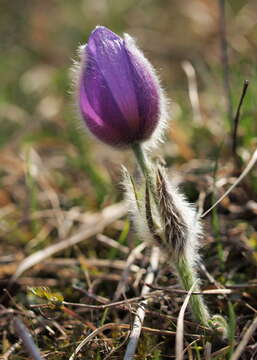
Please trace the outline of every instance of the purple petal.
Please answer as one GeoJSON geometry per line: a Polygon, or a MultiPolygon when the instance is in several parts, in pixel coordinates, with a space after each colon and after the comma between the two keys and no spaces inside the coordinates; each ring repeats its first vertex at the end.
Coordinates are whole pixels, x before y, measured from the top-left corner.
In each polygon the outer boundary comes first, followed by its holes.
{"type": "MultiPolygon", "coordinates": [[[[106,121],[106,117],[102,119],[97,113],[91,105],[85,90],[85,87],[82,81],[80,89],[80,109],[83,117],[90,131],[97,137],[103,141],[111,145],[118,145],[121,143],[123,143],[129,133],[129,132],[124,131],[124,126],[122,129],[122,124],[118,123],[118,125],[110,121],[106,121]]],[[[127,141],[129,144],[129,139],[127,141]]]]}
{"type": "Polygon", "coordinates": [[[124,40],[109,30],[103,27],[98,27],[90,36],[87,49],[88,61],[88,67],[91,61],[98,67],[98,71],[102,76],[113,98],[130,128],[137,129],[139,119],[137,99],[136,97],[133,80],[131,76],[131,69],[126,50],[124,46],[124,40]]]}
{"type": "Polygon", "coordinates": [[[131,77],[134,82],[134,87],[137,98],[139,115],[140,117],[140,130],[144,135],[144,139],[148,139],[156,127],[158,123],[160,114],[160,97],[161,91],[159,83],[156,75],[152,66],[149,62],[143,55],[136,47],[133,40],[130,37],[126,36],[125,45],[130,62],[131,70],[131,77]]]}

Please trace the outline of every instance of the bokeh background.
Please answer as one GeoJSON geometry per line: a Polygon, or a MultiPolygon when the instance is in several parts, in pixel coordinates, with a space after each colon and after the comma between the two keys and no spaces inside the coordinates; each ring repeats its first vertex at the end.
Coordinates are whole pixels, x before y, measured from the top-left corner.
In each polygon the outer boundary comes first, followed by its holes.
{"type": "MultiPolygon", "coordinates": [[[[1,49],[0,68],[1,75],[0,90],[1,131],[0,136],[1,153],[21,166],[25,153],[29,148],[36,151],[51,173],[54,183],[62,188],[63,196],[73,203],[77,197],[86,199],[89,191],[91,202],[95,200],[91,187],[93,183],[99,183],[98,192],[104,191],[101,187],[101,181],[111,182],[113,174],[106,170],[115,167],[127,156],[113,151],[91,139],[74,125],[74,119],[78,118],[72,94],[70,71],[73,60],[78,60],[77,51],[79,44],[84,44],[93,28],[99,24],[106,26],[119,34],[127,32],[137,39],[138,44],[157,69],[167,94],[171,101],[171,116],[173,120],[167,132],[167,142],[161,151],[169,162],[174,160],[182,162],[200,158],[209,159],[214,157],[222,141],[227,143],[231,133],[226,101],[223,88],[220,37],[220,20],[219,1],[207,0],[152,0],[135,1],[131,0],[59,1],[9,1],[1,0],[0,28],[1,38],[1,49]],[[200,114],[193,114],[188,92],[188,80],[183,65],[183,61],[190,61],[196,73],[200,103],[200,114]],[[71,185],[78,173],[82,186],[76,190],[79,194],[68,195],[66,187],[71,185]],[[97,174],[99,168],[105,179],[101,179],[97,174]],[[111,162],[112,167],[105,165],[111,162]]],[[[247,160],[256,143],[256,105],[257,7],[256,0],[226,1],[226,19],[231,93],[234,110],[239,98],[244,78],[250,80],[250,87],[244,106],[244,112],[239,131],[239,144],[242,148],[241,155],[247,160]]],[[[2,178],[3,188],[20,201],[21,194],[15,194],[15,183],[10,183],[2,178]]]]}
{"type": "MultiPolygon", "coordinates": [[[[10,277],[20,261],[30,254],[70,235],[76,230],[85,212],[97,211],[103,207],[122,199],[121,182],[121,163],[125,164],[131,171],[135,171],[135,163],[129,151],[115,151],[90,136],[79,122],[73,94],[70,70],[74,61],[78,60],[77,47],[86,42],[91,31],[98,25],[104,25],[120,35],[125,32],[136,38],[139,46],[157,70],[167,95],[170,99],[170,121],[166,134],[166,141],[154,153],[154,157],[163,158],[175,181],[181,184],[189,200],[197,201],[200,194],[205,194],[202,206],[206,209],[236,178],[235,166],[231,150],[231,114],[228,110],[228,100],[224,87],[224,60],[222,61],[220,1],[212,0],[47,0],[1,0],[0,5],[0,229],[1,236],[0,257],[3,265],[0,274],[2,280],[10,277]],[[193,90],[190,98],[190,85],[193,90]]],[[[237,141],[238,166],[236,170],[241,171],[255,150],[257,142],[257,108],[256,104],[257,84],[257,0],[225,0],[227,46],[229,65],[228,75],[231,94],[232,115],[236,110],[244,80],[248,79],[250,84],[242,109],[237,141]]],[[[223,201],[220,209],[222,226],[216,221],[207,236],[210,241],[228,225],[252,252],[257,250],[256,222],[256,202],[257,186],[255,169],[249,174],[245,185],[223,201]]],[[[50,284],[72,296],[66,281],[70,279],[69,269],[50,274],[41,269],[41,273],[31,273],[32,278],[23,279],[23,288],[17,295],[17,301],[24,302],[27,285],[50,284]],[[41,275],[41,282],[35,279],[41,275]],[[46,282],[45,277],[53,279],[46,282]]],[[[91,242],[82,252],[86,255],[114,259],[117,252],[112,253],[102,245],[91,242]]],[[[129,224],[125,221],[118,224],[111,234],[122,233],[118,239],[133,248],[135,241],[133,232],[128,235],[129,224]]],[[[215,247],[210,261],[226,260],[229,252],[215,247]]],[[[241,275],[240,280],[245,281],[254,273],[242,262],[246,276],[241,275]]],[[[222,268],[215,267],[221,280],[225,264],[222,268]]],[[[103,294],[109,297],[108,290],[99,286],[103,294]]]]}

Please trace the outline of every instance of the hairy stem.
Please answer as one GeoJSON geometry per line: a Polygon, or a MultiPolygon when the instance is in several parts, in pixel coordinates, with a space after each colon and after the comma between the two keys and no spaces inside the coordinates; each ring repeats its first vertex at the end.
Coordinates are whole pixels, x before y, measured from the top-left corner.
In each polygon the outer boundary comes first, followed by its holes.
{"type": "MultiPolygon", "coordinates": [[[[132,149],[143,174],[145,178],[147,183],[149,184],[149,188],[153,196],[157,209],[159,208],[159,203],[156,182],[154,176],[155,172],[150,162],[147,158],[143,150],[141,145],[137,143],[132,146],[132,149]]],[[[189,260],[184,255],[180,255],[175,261],[175,265],[180,279],[181,283],[185,290],[189,291],[197,279],[196,273],[189,260]]],[[[192,312],[194,317],[200,324],[204,326],[209,327],[209,323],[210,317],[208,310],[204,303],[201,295],[191,295],[190,301],[192,312]]],[[[199,287],[197,285],[195,291],[199,291],[199,287]]]]}
{"type": "Polygon", "coordinates": [[[156,187],[154,173],[151,163],[147,157],[140,143],[134,143],[136,144],[132,145],[132,149],[143,174],[148,184],[149,184],[150,190],[154,198],[155,202],[157,201],[156,194],[156,187]]]}
{"type": "MultiPolygon", "coordinates": [[[[189,291],[195,282],[196,282],[197,278],[195,271],[192,267],[188,261],[185,256],[182,255],[177,261],[176,266],[180,280],[182,284],[186,291],[189,291]]],[[[190,300],[191,309],[194,317],[201,325],[209,327],[209,323],[210,317],[208,310],[204,303],[201,295],[191,295],[190,300]]],[[[193,291],[200,291],[198,284],[193,291]]]]}

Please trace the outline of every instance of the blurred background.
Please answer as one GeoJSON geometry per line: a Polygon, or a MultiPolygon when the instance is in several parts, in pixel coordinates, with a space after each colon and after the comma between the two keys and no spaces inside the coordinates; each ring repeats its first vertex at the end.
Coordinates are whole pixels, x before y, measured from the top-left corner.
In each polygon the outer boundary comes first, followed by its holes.
{"type": "MultiPolygon", "coordinates": [[[[230,167],[231,155],[231,120],[239,100],[244,79],[250,80],[249,90],[245,99],[238,132],[237,151],[242,162],[247,162],[256,145],[257,113],[256,103],[257,81],[257,1],[235,0],[225,1],[227,50],[229,69],[226,69],[221,39],[224,34],[224,20],[221,13],[222,1],[206,0],[144,0],[140,1],[124,0],[28,1],[23,0],[13,1],[2,0],[0,25],[1,43],[0,71],[1,75],[0,88],[0,164],[0,204],[3,213],[9,219],[3,228],[28,217],[34,211],[52,206],[68,209],[79,206],[84,210],[94,210],[120,198],[120,164],[126,162],[129,167],[131,157],[128,152],[114,151],[89,136],[78,121],[78,116],[72,93],[71,68],[74,60],[78,60],[77,47],[86,42],[90,33],[98,24],[105,25],[118,34],[127,32],[137,39],[138,44],[156,68],[170,101],[171,121],[166,134],[166,142],[156,152],[156,156],[162,156],[168,165],[178,170],[177,174],[189,171],[191,175],[197,168],[201,168],[200,174],[213,176],[213,164],[219,159],[222,175],[230,167]],[[228,81],[224,88],[224,71],[228,81]]],[[[38,222],[17,235],[26,241],[35,235],[39,229],[38,222]]],[[[190,199],[197,200],[199,193],[186,188],[190,199]]],[[[203,175],[198,175],[192,180],[200,183],[203,175]]],[[[252,181],[251,187],[256,190],[256,181],[252,181]]],[[[205,187],[211,186],[207,181],[205,187]]]]}

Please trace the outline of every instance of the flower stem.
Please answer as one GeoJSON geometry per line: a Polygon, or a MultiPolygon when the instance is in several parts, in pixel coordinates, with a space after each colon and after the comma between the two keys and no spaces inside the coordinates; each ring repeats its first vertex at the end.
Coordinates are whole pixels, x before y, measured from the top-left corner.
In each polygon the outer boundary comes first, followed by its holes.
{"type": "MultiPolygon", "coordinates": [[[[144,152],[142,147],[140,143],[135,143],[132,147],[132,149],[143,174],[151,192],[158,210],[159,204],[156,183],[155,176],[155,172],[154,168],[144,152]]],[[[186,291],[189,291],[197,279],[196,271],[195,270],[185,255],[181,255],[174,260],[177,271],[182,285],[186,291]]],[[[192,311],[194,317],[200,324],[209,328],[210,326],[210,316],[206,306],[201,295],[192,295],[190,298],[190,303],[192,311]]],[[[195,292],[200,290],[198,285],[196,285],[195,292]]]]}
{"type": "MultiPolygon", "coordinates": [[[[197,279],[196,273],[192,266],[183,254],[177,261],[176,266],[180,280],[185,290],[189,291],[197,279]]],[[[208,310],[204,303],[201,295],[192,295],[190,299],[190,303],[192,311],[194,317],[200,324],[204,326],[209,327],[209,323],[210,317],[208,310]]],[[[200,291],[198,284],[193,291],[200,291]]]]}
{"type": "Polygon", "coordinates": [[[156,202],[157,201],[156,192],[156,186],[155,179],[153,175],[154,174],[154,170],[152,167],[151,163],[147,157],[140,143],[136,143],[132,145],[132,149],[143,174],[148,184],[149,184],[150,190],[152,194],[155,201],[156,202]]]}
{"type": "Polygon", "coordinates": [[[145,177],[149,177],[150,176],[149,161],[146,156],[145,152],[144,152],[140,143],[136,143],[132,145],[132,149],[134,153],[140,167],[145,177]]]}

